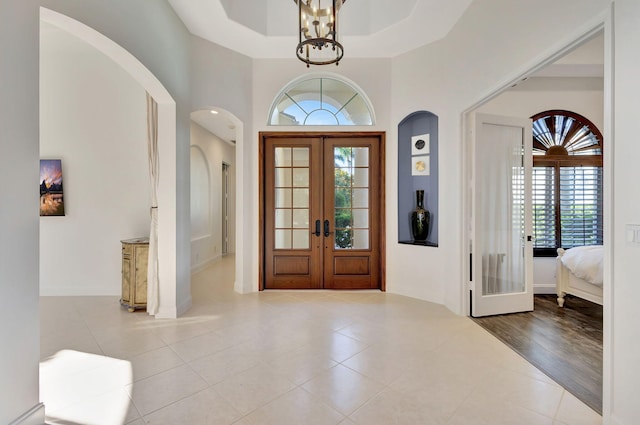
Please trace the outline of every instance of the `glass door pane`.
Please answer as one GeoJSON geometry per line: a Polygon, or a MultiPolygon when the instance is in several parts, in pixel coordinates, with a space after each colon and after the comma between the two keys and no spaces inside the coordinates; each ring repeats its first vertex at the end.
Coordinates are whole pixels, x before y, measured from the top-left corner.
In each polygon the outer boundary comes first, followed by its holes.
{"type": "Polygon", "coordinates": [[[334,245],[336,249],[369,249],[369,147],[334,147],[333,151],[334,165],[334,226],[335,232],[334,245]]]}
{"type": "Polygon", "coordinates": [[[309,172],[310,152],[308,147],[276,147],[274,153],[274,200],[275,208],[274,249],[310,249],[310,221],[309,217],[310,199],[310,176],[309,172]]]}

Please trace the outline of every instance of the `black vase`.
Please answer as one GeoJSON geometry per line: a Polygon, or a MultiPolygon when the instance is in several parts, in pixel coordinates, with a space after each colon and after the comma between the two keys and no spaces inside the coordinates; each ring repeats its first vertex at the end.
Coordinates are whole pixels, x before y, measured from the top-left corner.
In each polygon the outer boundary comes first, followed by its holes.
{"type": "Polygon", "coordinates": [[[424,209],[424,190],[416,190],[416,195],[417,207],[411,214],[411,224],[413,239],[416,241],[425,241],[428,236],[430,220],[430,212],[424,209]]]}

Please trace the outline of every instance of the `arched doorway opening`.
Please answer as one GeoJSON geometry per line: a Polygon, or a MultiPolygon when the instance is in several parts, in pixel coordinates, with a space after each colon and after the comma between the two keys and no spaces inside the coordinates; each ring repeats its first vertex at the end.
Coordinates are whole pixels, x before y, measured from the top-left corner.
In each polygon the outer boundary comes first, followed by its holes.
{"type": "MultiPolygon", "coordinates": [[[[158,148],[161,153],[159,187],[167,188],[159,191],[158,202],[158,238],[160,242],[158,248],[160,286],[158,290],[160,295],[160,305],[156,317],[175,318],[190,306],[177,306],[176,285],[177,256],[176,251],[176,190],[168,188],[175,188],[176,176],[176,104],[172,97],[159,80],[137,59],[125,49],[95,30],[72,18],[46,8],[41,8],[41,21],[66,32],[85,42],[110,59],[132,77],[158,104],[158,148]]],[[[140,163],[140,167],[148,167],[148,163],[140,163]]],[[[141,142],[146,143],[144,138],[141,142]]]]}
{"type": "Polygon", "coordinates": [[[227,256],[234,262],[234,292],[245,293],[256,289],[247,287],[243,278],[243,256],[234,254],[243,252],[243,199],[241,194],[243,166],[242,156],[243,122],[234,115],[221,107],[206,107],[191,112],[191,166],[191,209],[191,267],[192,273],[200,271],[208,265],[227,256]],[[202,177],[202,172],[205,164],[210,174],[206,183],[202,177]]]}

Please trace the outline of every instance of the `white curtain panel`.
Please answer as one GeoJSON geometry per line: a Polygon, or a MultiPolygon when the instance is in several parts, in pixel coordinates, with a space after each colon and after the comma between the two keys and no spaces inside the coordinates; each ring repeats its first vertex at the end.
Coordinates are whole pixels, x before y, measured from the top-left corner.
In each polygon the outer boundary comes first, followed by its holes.
{"type": "Polygon", "coordinates": [[[482,227],[482,282],[484,295],[502,294],[518,292],[524,289],[524,260],[521,240],[522,236],[524,189],[523,183],[524,171],[522,164],[522,137],[520,128],[488,125],[485,131],[490,133],[489,142],[478,147],[478,154],[482,156],[482,170],[478,170],[480,183],[478,190],[482,190],[481,203],[477,208],[481,218],[479,222],[482,227]]]}
{"type": "Polygon", "coordinates": [[[159,166],[158,162],[158,119],[157,104],[153,98],[147,92],[147,135],[149,167],[151,186],[151,204],[150,213],[151,217],[149,241],[149,255],[147,275],[147,312],[151,315],[157,314],[159,303],[158,249],[158,202],[157,204],[159,166]]]}

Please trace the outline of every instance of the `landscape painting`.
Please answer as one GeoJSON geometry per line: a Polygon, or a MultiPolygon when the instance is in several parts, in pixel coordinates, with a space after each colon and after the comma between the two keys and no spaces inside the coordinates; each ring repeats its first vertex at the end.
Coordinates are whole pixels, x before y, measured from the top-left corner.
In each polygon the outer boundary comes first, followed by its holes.
{"type": "Polygon", "coordinates": [[[44,159],[40,161],[40,216],[65,216],[64,208],[63,191],[62,168],[60,159],[44,159]]]}

